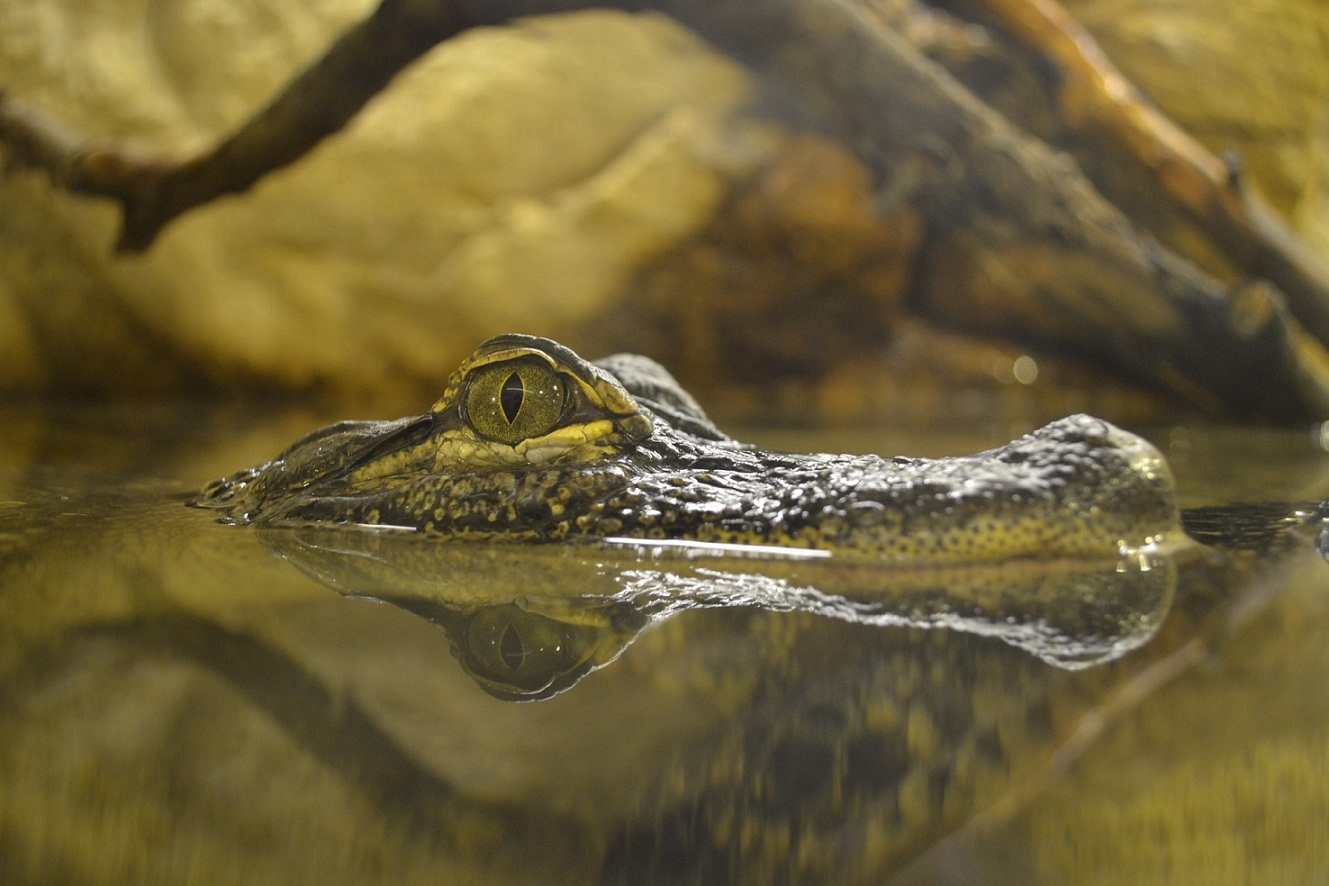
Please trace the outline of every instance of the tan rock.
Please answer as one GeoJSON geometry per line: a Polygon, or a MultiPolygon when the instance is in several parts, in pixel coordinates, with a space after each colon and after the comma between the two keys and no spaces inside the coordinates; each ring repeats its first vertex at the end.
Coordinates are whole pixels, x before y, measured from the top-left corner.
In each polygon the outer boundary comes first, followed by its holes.
{"type": "MultiPolygon", "coordinates": [[[[40,383],[83,389],[168,387],[184,382],[368,391],[441,377],[485,335],[515,327],[556,334],[569,317],[586,317],[631,268],[704,227],[724,193],[726,170],[752,162],[742,151],[718,151],[714,129],[747,94],[748,76],[664,17],[588,12],[470,33],[439,47],[403,74],[343,132],[245,195],[201,208],[180,219],[142,258],[111,255],[116,213],[103,202],[54,193],[35,173],[0,178],[0,321],[0,390],[29,389],[40,383]]],[[[198,150],[251,113],[372,4],[359,0],[314,4],[190,0],[164,5],[112,0],[29,4],[12,0],[0,38],[0,83],[11,93],[93,136],[120,137],[172,154],[198,150]]]]}

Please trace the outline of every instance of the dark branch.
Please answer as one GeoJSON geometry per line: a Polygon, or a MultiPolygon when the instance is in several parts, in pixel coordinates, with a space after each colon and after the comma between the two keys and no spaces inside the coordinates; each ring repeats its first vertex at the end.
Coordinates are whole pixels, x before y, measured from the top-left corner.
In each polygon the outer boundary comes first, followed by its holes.
{"type": "Polygon", "coordinates": [[[1329,343],[1329,267],[1311,252],[1263,200],[1248,189],[1227,162],[1215,155],[1153,106],[1108,59],[1093,38],[1056,0],[970,0],[1008,33],[1041,57],[1057,64],[1061,80],[1061,121],[1070,131],[1115,143],[1160,185],[1160,196],[1177,206],[1250,276],[1268,279],[1284,294],[1295,317],[1321,342],[1329,343]]]}

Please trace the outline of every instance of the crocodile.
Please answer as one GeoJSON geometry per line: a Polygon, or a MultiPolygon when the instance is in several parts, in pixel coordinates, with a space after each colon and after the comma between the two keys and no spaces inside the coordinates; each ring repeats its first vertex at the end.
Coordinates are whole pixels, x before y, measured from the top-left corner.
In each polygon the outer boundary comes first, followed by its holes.
{"type": "Polygon", "coordinates": [[[312,432],[270,461],[219,480],[206,488],[193,504],[218,510],[224,522],[267,526],[341,524],[393,527],[450,540],[538,543],[631,539],[824,551],[840,557],[895,563],[947,565],[1034,560],[1113,558],[1183,537],[1171,474],[1159,451],[1139,437],[1085,414],[1066,417],[990,452],[939,459],[774,452],[727,437],[661,365],[638,355],[617,355],[592,363],[550,339],[510,333],[487,340],[453,373],[442,396],[425,414],[391,421],[346,421],[312,432]]]}
{"type": "MultiPolygon", "coordinates": [[[[586,845],[581,874],[600,882],[878,882],[907,863],[925,863],[941,837],[1039,775],[1074,723],[1113,687],[1217,628],[1243,585],[1231,559],[1200,556],[1176,501],[1172,474],[1160,453],[1143,439],[1090,416],[1070,416],[987,452],[939,459],[775,452],[729,438],[663,368],[641,356],[618,355],[592,363],[547,338],[506,334],[483,343],[452,375],[440,399],[423,415],[388,421],[343,422],[312,432],[270,461],[212,483],[193,501],[231,524],[255,526],[267,549],[345,597],[384,601],[442,628],[461,669],[487,693],[507,702],[549,702],[495,720],[538,731],[541,723],[595,723],[592,738],[572,737],[573,757],[606,757],[631,747],[655,748],[614,773],[614,789],[579,794],[570,775],[559,779],[554,819],[560,845],[586,845]],[[684,714],[628,714],[622,698],[665,704],[681,678],[684,714]],[[678,732],[712,702],[722,710],[717,725],[692,738],[678,732]]],[[[552,823],[503,803],[489,807],[481,790],[460,808],[422,797],[417,814],[452,828],[481,819],[524,864],[536,864],[552,823]]]]}

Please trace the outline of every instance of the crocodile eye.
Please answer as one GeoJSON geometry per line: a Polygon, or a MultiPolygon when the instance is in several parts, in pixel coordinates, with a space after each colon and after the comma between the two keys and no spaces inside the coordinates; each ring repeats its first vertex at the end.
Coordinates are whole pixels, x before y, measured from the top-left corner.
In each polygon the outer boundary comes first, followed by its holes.
{"type": "Polygon", "coordinates": [[[466,415],[475,430],[487,437],[511,445],[528,438],[541,436],[551,431],[563,415],[567,399],[565,386],[558,374],[548,366],[532,361],[514,361],[486,366],[473,373],[465,398],[466,415]]]}

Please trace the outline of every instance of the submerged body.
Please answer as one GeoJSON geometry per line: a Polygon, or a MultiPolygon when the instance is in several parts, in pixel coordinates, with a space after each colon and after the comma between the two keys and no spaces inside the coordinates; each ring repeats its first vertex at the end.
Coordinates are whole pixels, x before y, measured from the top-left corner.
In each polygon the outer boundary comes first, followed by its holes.
{"type": "Polygon", "coordinates": [[[1112,556],[1158,543],[1180,531],[1170,472],[1158,451],[1141,439],[1090,416],[1070,416],[993,451],[949,459],[775,453],[734,441],[715,428],[692,398],[658,365],[640,356],[620,355],[592,364],[550,340],[511,334],[489,340],[456,371],[439,401],[425,415],[388,422],[344,422],[315,432],[265,464],[211,485],[195,503],[224,510],[232,523],[336,523],[399,527],[461,540],[551,541],[619,537],[812,548],[891,561],[957,563],[1112,556]]]}

